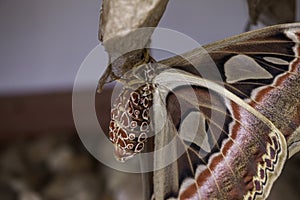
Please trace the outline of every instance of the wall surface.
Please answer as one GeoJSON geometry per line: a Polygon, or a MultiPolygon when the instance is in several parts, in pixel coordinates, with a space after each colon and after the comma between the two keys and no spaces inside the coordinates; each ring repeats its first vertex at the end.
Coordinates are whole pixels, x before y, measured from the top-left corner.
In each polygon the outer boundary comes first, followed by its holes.
{"type": "Polygon", "coordinates": [[[63,88],[70,88],[79,65],[92,48],[98,44],[97,35],[100,5],[100,0],[53,0],[49,1],[45,0],[28,0],[24,1],[12,0],[1,0],[0,5],[0,25],[1,29],[0,46],[0,94],[9,93],[46,92],[49,90],[60,90],[63,88]]]}
{"type": "MultiPolygon", "coordinates": [[[[13,94],[17,94],[56,91],[67,89],[71,89],[78,69],[83,60],[94,47],[99,43],[97,35],[98,31],[99,12],[101,4],[101,0],[28,0],[24,1],[12,0],[0,0],[0,95],[13,94]]],[[[169,28],[183,33],[193,38],[201,44],[204,44],[233,35],[241,33],[243,30],[247,20],[247,9],[246,0],[229,0],[225,1],[213,0],[170,0],[166,11],[159,25],[161,27],[169,28]]],[[[297,20],[300,21],[300,12],[297,12],[297,20]]],[[[299,0],[297,0],[297,10],[300,10],[299,0]]]]}
{"type": "MultiPolygon", "coordinates": [[[[77,71],[81,63],[90,51],[99,43],[97,38],[99,15],[101,0],[28,0],[24,1],[12,0],[0,0],[0,7],[0,95],[45,92],[67,89],[71,88],[77,71]]],[[[201,44],[205,44],[209,42],[242,32],[247,19],[247,8],[244,0],[228,0],[225,2],[217,0],[190,0],[186,1],[176,0],[171,0],[161,21],[160,26],[176,30],[186,34],[196,40],[201,44]]]]}

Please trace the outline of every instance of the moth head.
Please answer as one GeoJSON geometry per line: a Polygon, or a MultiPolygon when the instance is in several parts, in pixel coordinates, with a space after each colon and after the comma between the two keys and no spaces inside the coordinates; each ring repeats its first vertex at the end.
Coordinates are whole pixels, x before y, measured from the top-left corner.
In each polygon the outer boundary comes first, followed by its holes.
{"type": "Polygon", "coordinates": [[[109,137],[110,141],[114,144],[115,148],[115,155],[118,161],[124,162],[132,157],[137,154],[143,151],[145,144],[150,133],[150,116],[149,112],[153,102],[153,86],[149,83],[147,83],[134,90],[133,89],[125,88],[118,97],[115,101],[111,110],[111,119],[109,127],[109,137]]]}

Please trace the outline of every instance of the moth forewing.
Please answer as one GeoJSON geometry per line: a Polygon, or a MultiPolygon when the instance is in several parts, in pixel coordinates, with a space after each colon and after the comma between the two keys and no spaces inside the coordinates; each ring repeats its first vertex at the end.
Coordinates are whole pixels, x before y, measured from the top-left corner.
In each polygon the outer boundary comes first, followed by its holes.
{"type": "MultiPolygon", "coordinates": [[[[180,84],[179,83],[183,84],[182,80],[190,85],[196,85],[202,87],[207,87],[211,90],[219,94],[225,98],[228,99],[247,111],[257,118],[260,122],[259,123],[263,124],[268,127],[268,128],[280,142],[279,143],[282,150],[278,153],[278,157],[279,161],[273,166],[278,173],[272,173],[267,170],[265,172],[269,176],[268,184],[263,188],[264,192],[262,196],[263,198],[268,195],[272,184],[277,177],[282,168],[286,158],[287,152],[286,148],[287,148],[285,140],[282,133],[264,116],[237,96],[218,84],[209,80],[198,77],[193,75],[188,75],[186,72],[180,73],[180,70],[166,70],[157,76],[154,80],[159,82],[160,85],[164,85],[164,87],[170,87],[176,85],[177,88],[180,84]],[[169,82],[166,77],[172,77],[172,81],[169,82]]],[[[173,180],[174,176],[178,176],[177,171],[174,169],[179,169],[176,164],[172,164],[167,167],[160,171],[160,172],[168,175],[170,177],[159,176],[159,173],[154,173],[154,186],[156,181],[160,188],[167,182],[169,187],[172,186],[177,187],[177,182],[174,183],[173,180]],[[170,170],[172,171],[170,175],[170,170]]],[[[167,128],[163,129],[159,136],[157,134],[156,145],[160,148],[162,148],[171,142],[172,137],[177,138],[181,143],[183,139],[179,137],[177,130],[173,128],[168,128],[173,125],[168,123],[167,128]]],[[[161,158],[154,161],[160,163],[161,161],[165,162],[166,156],[170,157],[172,154],[165,154],[158,151],[156,153],[156,158],[161,158]]],[[[170,149],[169,153],[177,154],[180,147],[175,145],[174,147],[170,149]]],[[[189,164],[193,175],[196,180],[199,177],[195,177],[195,170],[192,162],[189,164]]],[[[245,197],[253,197],[257,194],[254,191],[253,193],[249,192],[245,197]]],[[[155,190],[156,193],[157,191],[160,198],[161,196],[162,189],[155,190]]],[[[181,147],[187,150],[189,148],[186,144],[181,147]]],[[[226,160],[225,154],[221,156],[226,160]]],[[[215,181],[217,182],[222,181],[217,179],[215,181]]],[[[179,166],[184,164],[178,163],[179,166]]],[[[176,194],[179,195],[187,195],[185,194],[176,194]]],[[[165,195],[169,193],[165,191],[165,195]]],[[[179,190],[174,190],[173,193],[179,190]]],[[[266,146],[267,149],[270,148],[266,146]]],[[[259,170],[260,168],[256,169],[259,170]]],[[[168,189],[171,190],[172,188],[168,189]]]]}
{"type": "Polygon", "coordinates": [[[265,199],[270,192],[273,184],[280,174],[288,156],[295,154],[299,150],[300,102],[300,65],[299,52],[300,24],[289,24],[270,27],[232,37],[206,46],[209,56],[202,48],[159,62],[169,67],[161,68],[150,81],[154,88],[153,93],[153,117],[151,122],[155,131],[154,140],[154,167],[153,178],[150,182],[156,200],[171,198],[176,199],[184,198],[223,199],[265,199]],[[208,62],[210,60],[214,61],[215,65],[208,62]],[[202,144],[199,140],[206,140],[202,144]]]}

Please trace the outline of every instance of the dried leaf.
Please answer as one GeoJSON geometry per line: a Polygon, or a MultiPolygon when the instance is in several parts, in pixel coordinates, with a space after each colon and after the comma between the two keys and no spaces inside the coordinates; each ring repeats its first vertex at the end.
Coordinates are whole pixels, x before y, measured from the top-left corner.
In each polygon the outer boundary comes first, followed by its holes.
{"type": "Polygon", "coordinates": [[[149,44],[149,40],[154,29],[151,29],[143,31],[136,31],[137,28],[146,27],[156,27],[165,10],[165,9],[169,0],[104,0],[103,1],[100,19],[99,35],[99,39],[103,44],[110,57],[110,61],[114,61],[115,59],[120,58],[119,61],[115,62],[107,68],[107,70],[100,80],[98,87],[98,91],[101,91],[103,84],[117,79],[125,72],[131,69],[136,65],[149,60],[149,53],[143,49],[149,44]],[[119,62],[121,58],[122,62],[119,62]],[[127,53],[132,51],[132,53],[127,53]]]}

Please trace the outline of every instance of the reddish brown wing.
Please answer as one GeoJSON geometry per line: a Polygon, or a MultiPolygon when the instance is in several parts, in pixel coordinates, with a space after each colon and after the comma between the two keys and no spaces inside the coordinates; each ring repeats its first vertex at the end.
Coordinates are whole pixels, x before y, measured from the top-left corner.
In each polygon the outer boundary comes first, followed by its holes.
{"type": "MultiPolygon", "coordinates": [[[[179,70],[175,73],[171,72],[161,73],[166,78],[172,76],[172,80],[180,81],[180,77],[184,77],[190,84],[182,84],[172,90],[163,101],[167,110],[169,122],[167,131],[158,134],[156,140],[163,140],[166,146],[175,136],[177,143],[176,149],[185,149],[183,154],[173,151],[179,158],[178,160],[167,167],[154,172],[153,181],[153,192],[155,199],[166,199],[171,198],[190,199],[263,199],[267,197],[275,180],[279,176],[289,152],[293,154],[298,150],[296,145],[299,141],[300,109],[300,77],[299,42],[300,24],[290,24],[288,25],[276,26],[238,36],[207,46],[207,50],[216,64],[222,80],[207,79],[196,72],[193,66],[181,58],[177,57],[161,62],[179,70]],[[196,95],[197,99],[190,97],[192,93],[196,95]],[[201,123],[194,127],[197,121],[201,123]],[[189,130],[197,130],[190,133],[189,130]],[[206,85],[202,84],[207,80],[206,85]]],[[[197,49],[186,54],[192,60],[197,63],[197,49]]],[[[201,69],[201,61],[195,66],[201,69]]]]}

